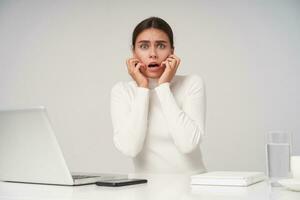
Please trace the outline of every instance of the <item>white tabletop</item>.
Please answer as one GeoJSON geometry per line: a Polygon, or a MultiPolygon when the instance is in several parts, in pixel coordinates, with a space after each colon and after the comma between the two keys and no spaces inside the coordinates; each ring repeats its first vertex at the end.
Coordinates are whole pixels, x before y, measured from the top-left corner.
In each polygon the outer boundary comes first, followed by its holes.
{"type": "Polygon", "coordinates": [[[145,184],[128,186],[116,188],[102,187],[94,185],[76,186],[60,186],[46,185],[0,182],[0,200],[19,200],[24,199],[28,200],[39,199],[79,199],[90,200],[94,199],[125,200],[166,200],[170,199],[175,200],[190,200],[194,199],[209,200],[236,200],[234,199],[243,200],[245,199],[250,200],[282,200],[286,199],[291,200],[300,200],[300,192],[289,191],[281,187],[271,187],[268,182],[262,182],[246,187],[202,186],[191,186],[189,176],[175,175],[163,175],[133,176],[136,177],[149,179],[147,184],[145,184]]]}

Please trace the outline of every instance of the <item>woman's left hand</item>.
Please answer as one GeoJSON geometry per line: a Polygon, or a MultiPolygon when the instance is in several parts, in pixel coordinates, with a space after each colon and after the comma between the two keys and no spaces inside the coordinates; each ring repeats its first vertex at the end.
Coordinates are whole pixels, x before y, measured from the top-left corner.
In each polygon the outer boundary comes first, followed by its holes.
{"type": "Polygon", "coordinates": [[[180,59],[176,56],[173,54],[169,56],[168,57],[168,58],[160,64],[166,66],[164,71],[160,78],[159,77],[158,83],[159,85],[164,83],[169,82],[172,80],[176,73],[178,67],[180,63],[180,59]]]}

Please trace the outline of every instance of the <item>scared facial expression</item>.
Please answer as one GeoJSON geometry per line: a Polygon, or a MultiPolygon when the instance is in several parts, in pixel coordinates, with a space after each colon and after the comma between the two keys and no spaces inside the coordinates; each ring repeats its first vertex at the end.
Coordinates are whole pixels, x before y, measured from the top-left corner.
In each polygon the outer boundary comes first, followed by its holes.
{"type": "Polygon", "coordinates": [[[133,50],[133,56],[138,59],[145,65],[145,68],[140,71],[148,78],[158,78],[162,75],[163,71],[164,73],[165,65],[160,64],[167,59],[169,55],[173,54],[173,50],[174,50],[171,46],[170,41],[166,33],[158,29],[153,28],[149,28],[141,32],[136,39],[135,46],[133,50]]]}

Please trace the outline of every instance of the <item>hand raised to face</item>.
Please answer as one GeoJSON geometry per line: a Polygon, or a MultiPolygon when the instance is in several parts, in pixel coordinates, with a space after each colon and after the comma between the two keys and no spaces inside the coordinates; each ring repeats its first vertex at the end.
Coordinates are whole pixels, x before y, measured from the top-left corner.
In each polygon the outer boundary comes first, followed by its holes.
{"type": "Polygon", "coordinates": [[[147,70],[146,69],[146,65],[139,61],[139,59],[133,58],[128,58],[126,62],[129,75],[130,75],[140,88],[141,87],[148,88],[148,78],[143,75],[143,71],[147,70]]]}
{"type": "Polygon", "coordinates": [[[159,85],[163,83],[170,82],[172,82],[171,81],[175,75],[177,70],[180,63],[180,59],[174,54],[171,54],[166,60],[161,63],[161,65],[165,65],[165,69],[163,73],[159,79],[158,82],[159,85]]]}

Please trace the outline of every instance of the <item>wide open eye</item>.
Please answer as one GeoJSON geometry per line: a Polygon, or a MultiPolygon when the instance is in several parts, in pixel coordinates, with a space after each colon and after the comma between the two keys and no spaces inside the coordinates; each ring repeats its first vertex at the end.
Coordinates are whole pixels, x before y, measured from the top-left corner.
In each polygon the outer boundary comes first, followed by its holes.
{"type": "Polygon", "coordinates": [[[139,47],[142,49],[148,49],[149,47],[149,45],[145,43],[141,44],[139,47]]]}
{"type": "Polygon", "coordinates": [[[166,45],[162,43],[160,43],[157,45],[159,49],[162,49],[166,48],[166,45]]]}

